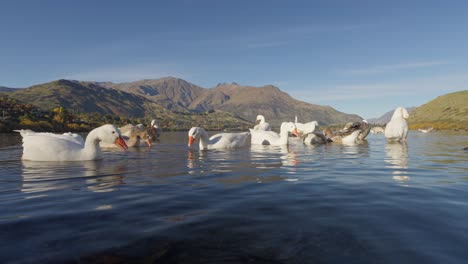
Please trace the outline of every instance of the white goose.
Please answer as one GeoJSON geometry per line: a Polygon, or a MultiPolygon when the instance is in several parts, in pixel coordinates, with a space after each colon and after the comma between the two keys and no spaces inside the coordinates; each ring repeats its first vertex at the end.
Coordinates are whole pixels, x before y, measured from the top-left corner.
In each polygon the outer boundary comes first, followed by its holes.
{"type": "Polygon", "coordinates": [[[256,124],[253,129],[256,130],[267,131],[271,131],[271,127],[270,124],[265,121],[265,117],[262,115],[258,115],[256,118],[256,124]]]}
{"type": "Polygon", "coordinates": [[[322,133],[318,131],[319,125],[317,121],[314,121],[306,123],[301,123],[297,122],[297,115],[295,118],[295,124],[300,135],[301,135],[302,139],[305,144],[325,144],[333,141],[328,138],[322,133]]]}
{"type": "Polygon", "coordinates": [[[388,124],[387,122],[387,124],[384,133],[386,138],[388,142],[397,142],[401,141],[405,142],[407,137],[408,131],[408,126],[406,120],[409,116],[408,112],[407,111],[404,107],[398,107],[394,112],[392,117],[388,124]]]}
{"type": "Polygon", "coordinates": [[[86,141],[82,142],[71,134],[67,134],[63,135],[50,133],[39,133],[28,130],[15,130],[19,132],[23,138],[23,160],[40,161],[82,161],[99,159],[101,152],[99,145],[100,141],[108,143],[113,143],[119,146],[124,150],[128,148],[119,131],[114,125],[107,124],[90,131],[86,139],[86,141]]]}
{"type": "Polygon", "coordinates": [[[430,127],[426,129],[419,129],[417,130],[423,133],[428,133],[432,131],[433,129],[433,127],[430,127]]]}
{"type": "Polygon", "coordinates": [[[242,147],[246,145],[247,138],[249,134],[248,132],[236,133],[222,133],[216,134],[209,138],[207,133],[204,128],[198,127],[192,127],[188,133],[188,147],[191,147],[195,140],[199,138],[199,150],[224,149],[229,149],[242,147]]]}
{"type": "Polygon", "coordinates": [[[311,121],[313,122],[305,123],[300,123],[296,122],[295,124],[299,134],[303,135],[303,136],[314,132],[318,129],[319,125],[317,121],[311,121]]]}
{"type": "Polygon", "coordinates": [[[255,145],[275,145],[273,146],[288,145],[288,133],[290,132],[294,134],[295,136],[299,137],[299,134],[295,125],[291,122],[282,122],[280,129],[280,134],[273,131],[264,131],[260,130],[250,129],[251,139],[251,144],[255,145]]]}
{"type": "Polygon", "coordinates": [[[374,127],[369,131],[373,134],[384,133],[384,129],[382,127],[376,126],[377,127],[374,127]]]}

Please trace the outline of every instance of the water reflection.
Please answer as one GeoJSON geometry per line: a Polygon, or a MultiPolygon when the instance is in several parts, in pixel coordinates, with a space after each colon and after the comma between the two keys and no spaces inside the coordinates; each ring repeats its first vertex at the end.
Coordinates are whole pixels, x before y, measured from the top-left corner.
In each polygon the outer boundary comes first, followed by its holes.
{"type": "Polygon", "coordinates": [[[250,150],[250,158],[252,162],[256,168],[264,169],[279,168],[283,166],[287,166],[289,162],[289,164],[294,164],[293,157],[289,155],[288,146],[283,146],[261,145],[251,145],[250,150]]]}
{"type": "Polygon", "coordinates": [[[187,163],[188,173],[191,174],[195,174],[201,172],[203,172],[203,165],[205,157],[205,155],[207,151],[201,150],[192,149],[188,149],[187,152],[187,163]]]}
{"type": "Polygon", "coordinates": [[[251,162],[256,168],[263,169],[275,169],[280,175],[276,175],[267,177],[258,178],[258,182],[267,182],[283,180],[288,181],[298,181],[294,178],[289,178],[289,176],[280,176],[283,173],[290,174],[296,174],[300,162],[299,161],[297,151],[293,147],[289,146],[282,146],[260,145],[252,145],[250,150],[250,154],[251,162]],[[277,170],[279,168],[283,168],[284,170],[278,171],[277,170]]]}
{"type": "MultiPolygon", "coordinates": [[[[35,193],[42,196],[50,191],[62,189],[72,189],[73,185],[84,186],[90,191],[95,192],[107,192],[114,191],[116,186],[123,183],[123,176],[127,171],[126,164],[116,164],[111,162],[99,161],[67,162],[48,162],[26,161],[22,160],[22,186],[21,191],[24,193],[35,193]]],[[[31,197],[38,197],[36,195],[31,197]]]]}
{"type": "Polygon", "coordinates": [[[385,161],[390,164],[385,167],[393,169],[392,174],[393,174],[392,178],[396,181],[401,182],[407,181],[411,178],[407,176],[408,172],[408,150],[406,141],[401,143],[397,142],[398,143],[386,143],[385,148],[386,154],[385,161]]]}

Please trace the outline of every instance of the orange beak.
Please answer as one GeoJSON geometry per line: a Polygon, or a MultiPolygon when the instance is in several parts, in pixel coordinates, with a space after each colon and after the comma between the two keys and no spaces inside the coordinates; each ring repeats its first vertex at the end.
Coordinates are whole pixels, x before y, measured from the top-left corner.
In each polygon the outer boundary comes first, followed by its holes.
{"type": "Polygon", "coordinates": [[[194,141],[194,137],[193,136],[189,136],[188,140],[188,144],[189,148],[193,143],[194,141]]]}
{"type": "Polygon", "coordinates": [[[128,147],[124,140],[120,135],[115,141],[114,144],[115,144],[121,148],[122,148],[123,151],[125,151],[129,148],[128,147]]]}
{"type": "Polygon", "coordinates": [[[300,137],[300,135],[298,131],[297,132],[297,128],[293,128],[295,129],[291,132],[297,137],[300,137]]]}

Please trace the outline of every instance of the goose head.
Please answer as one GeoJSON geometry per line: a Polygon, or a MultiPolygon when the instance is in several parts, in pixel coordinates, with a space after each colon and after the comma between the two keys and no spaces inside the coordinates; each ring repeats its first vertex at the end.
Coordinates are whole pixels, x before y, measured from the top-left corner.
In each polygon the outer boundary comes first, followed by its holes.
{"type": "Polygon", "coordinates": [[[188,135],[188,147],[190,147],[196,139],[200,137],[201,132],[201,128],[199,127],[193,127],[189,130],[188,135]]]}
{"type": "Polygon", "coordinates": [[[256,124],[259,124],[265,122],[265,117],[262,115],[257,115],[256,120],[256,124]]]}
{"type": "Polygon", "coordinates": [[[144,140],[148,146],[149,147],[153,146],[152,145],[152,138],[146,130],[142,130],[140,131],[136,134],[136,135],[139,140],[144,140]]]}
{"type": "Polygon", "coordinates": [[[107,144],[114,144],[121,148],[122,150],[126,150],[129,148],[128,147],[121,135],[120,130],[116,127],[115,126],[110,124],[106,124],[96,129],[95,134],[98,141],[101,141],[107,144]]]}
{"type": "Polygon", "coordinates": [[[158,124],[155,119],[153,119],[150,124],[149,128],[148,129],[150,133],[151,134],[155,136],[156,138],[161,129],[159,125],[158,124]]]}
{"type": "Polygon", "coordinates": [[[299,133],[295,124],[291,122],[283,122],[281,126],[281,130],[286,129],[286,131],[290,132],[296,136],[296,137],[300,137],[300,133],[299,133]]]}
{"type": "Polygon", "coordinates": [[[158,124],[155,119],[153,119],[150,124],[150,128],[155,130],[159,130],[160,128],[158,124]]]}
{"type": "Polygon", "coordinates": [[[401,118],[406,119],[410,118],[409,117],[409,114],[405,108],[403,107],[398,107],[394,112],[394,113],[391,119],[393,119],[392,120],[401,118]]]}

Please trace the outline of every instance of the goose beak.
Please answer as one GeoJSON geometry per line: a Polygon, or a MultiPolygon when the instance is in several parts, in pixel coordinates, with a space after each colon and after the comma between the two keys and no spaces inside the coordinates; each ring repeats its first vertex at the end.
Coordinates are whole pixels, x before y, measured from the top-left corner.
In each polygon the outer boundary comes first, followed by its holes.
{"type": "Polygon", "coordinates": [[[124,140],[120,135],[115,141],[114,144],[115,144],[121,148],[122,148],[123,151],[125,151],[129,148],[128,147],[124,140]]]}
{"type": "Polygon", "coordinates": [[[189,147],[193,144],[194,140],[194,137],[193,136],[189,136],[188,141],[188,147],[189,147]]]}
{"type": "Polygon", "coordinates": [[[292,132],[296,137],[300,137],[300,135],[297,129],[298,128],[294,128],[292,132]]]}

